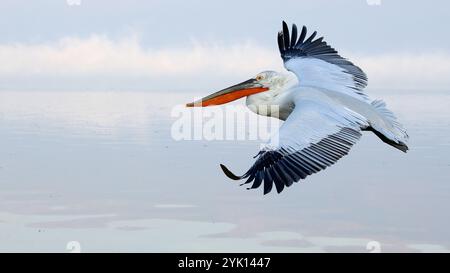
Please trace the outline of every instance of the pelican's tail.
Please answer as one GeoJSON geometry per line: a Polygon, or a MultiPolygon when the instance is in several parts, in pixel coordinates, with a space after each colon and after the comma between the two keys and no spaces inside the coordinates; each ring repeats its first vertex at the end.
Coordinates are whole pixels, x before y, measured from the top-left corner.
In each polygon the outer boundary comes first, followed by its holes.
{"type": "Polygon", "coordinates": [[[409,137],[403,125],[399,123],[396,117],[393,112],[386,108],[385,102],[381,100],[375,100],[370,103],[375,109],[379,116],[381,120],[376,122],[372,121],[370,123],[371,127],[367,129],[374,132],[381,140],[390,145],[406,153],[408,149],[407,142],[409,137]]]}

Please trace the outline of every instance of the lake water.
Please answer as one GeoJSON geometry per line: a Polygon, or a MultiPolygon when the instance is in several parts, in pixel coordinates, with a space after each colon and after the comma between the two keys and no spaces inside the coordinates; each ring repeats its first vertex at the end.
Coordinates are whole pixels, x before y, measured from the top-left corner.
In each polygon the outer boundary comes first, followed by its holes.
{"type": "Polygon", "coordinates": [[[368,252],[366,246],[371,241],[378,241],[382,251],[405,251],[409,252],[450,251],[450,123],[450,92],[421,92],[369,93],[383,98],[408,129],[410,151],[406,154],[387,146],[370,133],[365,133],[349,154],[332,167],[292,186],[279,195],[274,192],[263,197],[261,189],[249,191],[228,179],[219,168],[220,162],[240,174],[254,163],[253,157],[259,149],[259,141],[175,141],[171,135],[171,127],[175,119],[171,114],[173,106],[191,101],[198,94],[122,92],[0,92],[0,251],[45,251],[68,252],[68,242],[76,241],[84,252],[106,251],[195,252],[205,251],[226,252],[368,252]]]}

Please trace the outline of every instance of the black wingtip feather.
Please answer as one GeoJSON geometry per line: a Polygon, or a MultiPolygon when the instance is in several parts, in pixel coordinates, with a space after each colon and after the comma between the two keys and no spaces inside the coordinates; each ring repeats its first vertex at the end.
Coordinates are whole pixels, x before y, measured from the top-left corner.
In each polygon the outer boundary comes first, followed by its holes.
{"type": "Polygon", "coordinates": [[[344,127],[339,132],[327,136],[316,143],[311,143],[308,147],[292,152],[287,151],[282,148],[278,150],[269,150],[258,153],[258,158],[252,167],[242,176],[236,176],[223,165],[220,165],[225,174],[230,178],[234,180],[242,179],[248,177],[247,181],[240,185],[244,185],[254,182],[248,189],[256,189],[263,185],[263,192],[265,196],[275,188],[278,194],[283,192],[285,188],[291,186],[293,183],[305,178],[309,175],[323,170],[337,162],[343,156],[347,155],[352,145],[361,137],[361,133],[356,129],[344,127]]]}
{"type": "Polygon", "coordinates": [[[294,23],[292,26],[292,31],[291,40],[290,47],[294,47],[296,43],[297,39],[297,27],[294,23]]]}
{"type": "Polygon", "coordinates": [[[285,50],[284,42],[283,38],[283,34],[282,32],[278,32],[278,44],[280,53],[283,54],[285,50]]]}
{"type": "Polygon", "coordinates": [[[228,178],[232,179],[233,180],[239,180],[243,178],[240,176],[238,176],[231,172],[225,165],[221,164],[220,165],[220,166],[222,170],[228,178]]]}
{"type": "Polygon", "coordinates": [[[303,43],[307,33],[307,29],[306,26],[303,26],[302,29],[300,36],[295,46],[296,47],[303,43]]]}
{"type": "Polygon", "coordinates": [[[263,194],[265,195],[269,193],[272,189],[273,185],[273,181],[271,176],[269,172],[267,170],[265,173],[264,171],[263,188],[263,194]]]}
{"type": "Polygon", "coordinates": [[[344,71],[352,75],[353,77],[354,85],[348,87],[356,89],[354,90],[360,91],[367,86],[367,76],[361,69],[346,59],[340,56],[337,51],[326,43],[322,37],[315,39],[317,33],[315,30],[307,39],[307,27],[303,26],[298,39],[297,40],[298,30],[295,24],[292,25],[292,36],[289,35],[289,29],[287,23],[283,20],[282,29],[278,34],[278,43],[282,59],[285,62],[293,58],[300,57],[307,57],[316,58],[338,66],[344,69],[344,71]]]}
{"type": "Polygon", "coordinates": [[[314,31],[311,35],[305,42],[305,43],[309,43],[312,42],[312,41],[315,37],[317,35],[317,31],[314,31]]]}
{"type": "Polygon", "coordinates": [[[406,152],[410,149],[409,148],[405,143],[401,142],[400,141],[398,149],[404,152],[404,153],[408,153],[406,152]]]}
{"type": "Polygon", "coordinates": [[[290,45],[290,40],[289,29],[287,24],[284,20],[283,22],[283,28],[282,26],[283,31],[284,41],[285,48],[288,48],[290,45]]]}

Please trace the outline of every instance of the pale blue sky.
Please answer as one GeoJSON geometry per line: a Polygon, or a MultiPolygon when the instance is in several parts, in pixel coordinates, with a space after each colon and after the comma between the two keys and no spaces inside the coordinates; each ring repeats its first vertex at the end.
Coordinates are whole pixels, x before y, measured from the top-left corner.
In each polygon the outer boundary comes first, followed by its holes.
{"type": "MultiPolygon", "coordinates": [[[[204,88],[213,88],[215,82],[222,84],[247,77],[264,69],[279,69],[282,63],[275,59],[277,55],[276,34],[283,20],[300,25],[307,25],[311,31],[316,30],[333,46],[357,64],[364,65],[376,88],[388,88],[390,79],[381,73],[379,68],[400,62],[403,66],[399,71],[417,81],[417,74],[432,67],[438,68],[424,80],[424,88],[434,82],[441,89],[450,83],[446,81],[440,83],[450,70],[446,64],[450,54],[450,39],[447,28],[450,23],[450,4],[446,1],[395,1],[381,0],[381,5],[375,6],[368,5],[366,0],[316,1],[287,0],[283,1],[202,1],[198,0],[184,1],[127,1],[81,0],[80,6],[69,6],[66,0],[16,1],[0,1],[1,11],[0,60],[4,66],[0,71],[0,90],[41,89],[128,89],[150,90],[164,88],[167,80],[182,79],[183,83],[173,84],[173,90],[204,88]],[[196,55],[197,66],[186,68],[186,72],[169,70],[162,73],[152,71],[167,63],[176,64],[176,54],[185,56],[195,51],[195,44],[201,44],[201,56],[196,55]],[[253,67],[240,70],[226,68],[228,64],[205,62],[216,54],[238,58],[241,52],[243,63],[252,63],[253,67]],[[144,63],[127,63],[126,57],[131,52],[116,47],[115,42],[131,39],[133,45],[149,59],[144,63]],[[74,38],[84,50],[70,55],[59,42],[67,38],[74,38]],[[264,51],[250,59],[248,52],[254,47],[264,51]],[[83,54],[87,52],[92,55],[87,62],[80,62],[78,56],[83,54]],[[108,46],[114,47],[114,54],[97,57],[107,51],[108,46]],[[424,65],[431,56],[441,63],[424,65]],[[196,76],[208,72],[208,76],[222,80],[206,79],[196,76]],[[100,37],[100,42],[88,43],[92,37],[100,37]],[[48,46],[53,55],[47,53],[41,46],[48,46]],[[372,63],[378,59],[384,59],[384,63],[372,63]],[[114,64],[107,64],[104,59],[113,60],[114,64]],[[164,56],[154,57],[156,53],[162,52],[164,56]],[[250,47],[245,52],[241,47],[246,45],[250,47]],[[211,50],[219,45],[220,52],[211,50]],[[219,67],[220,73],[214,73],[215,67],[219,67]],[[67,66],[75,69],[66,71],[67,66]],[[161,62],[151,62],[156,58],[161,62]],[[259,63],[254,63],[256,57],[259,63]]],[[[396,72],[396,67],[390,67],[388,75],[396,72]]],[[[191,63],[189,57],[186,61],[179,57],[181,63],[191,63]]],[[[139,55],[136,59],[146,59],[139,55]]],[[[396,89],[403,85],[397,84],[396,89]]]]}
{"type": "Polygon", "coordinates": [[[362,52],[375,52],[389,50],[417,50],[450,49],[450,36],[446,34],[450,19],[450,5],[448,1],[431,1],[381,0],[380,6],[369,6],[365,0],[311,1],[288,0],[280,1],[237,1],[169,0],[135,1],[81,0],[81,6],[70,6],[63,0],[19,1],[1,1],[2,16],[0,18],[3,33],[0,37],[1,43],[18,42],[43,42],[67,36],[76,36],[85,37],[93,33],[107,34],[113,37],[120,36],[131,30],[141,33],[146,46],[160,47],[186,44],[191,37],[201,40],[217,40],[232,43],[250,38],[268,46],[274,45],[274,38],[282,20],[304,24],[318,30],[341,47],[362,52]]]}

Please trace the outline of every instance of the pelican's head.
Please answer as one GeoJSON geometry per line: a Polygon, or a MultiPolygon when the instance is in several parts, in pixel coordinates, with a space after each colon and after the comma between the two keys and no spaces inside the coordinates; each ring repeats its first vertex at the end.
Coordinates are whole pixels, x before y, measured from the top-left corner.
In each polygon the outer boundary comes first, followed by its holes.
{"type": "Polygon", "coordinates": [[[248,80],[243,82],[224,89],[214,93],[199,100],[185,105],[188,107],[201,107],[224,104],[238,99],[244,97],[253,95],[264,92],[276,91],[281,90],[282,87],[286,85],[290,78],[288,75],[280,73],[273,71],[266,71],[259,73],[254,77],[248,80]]]}

